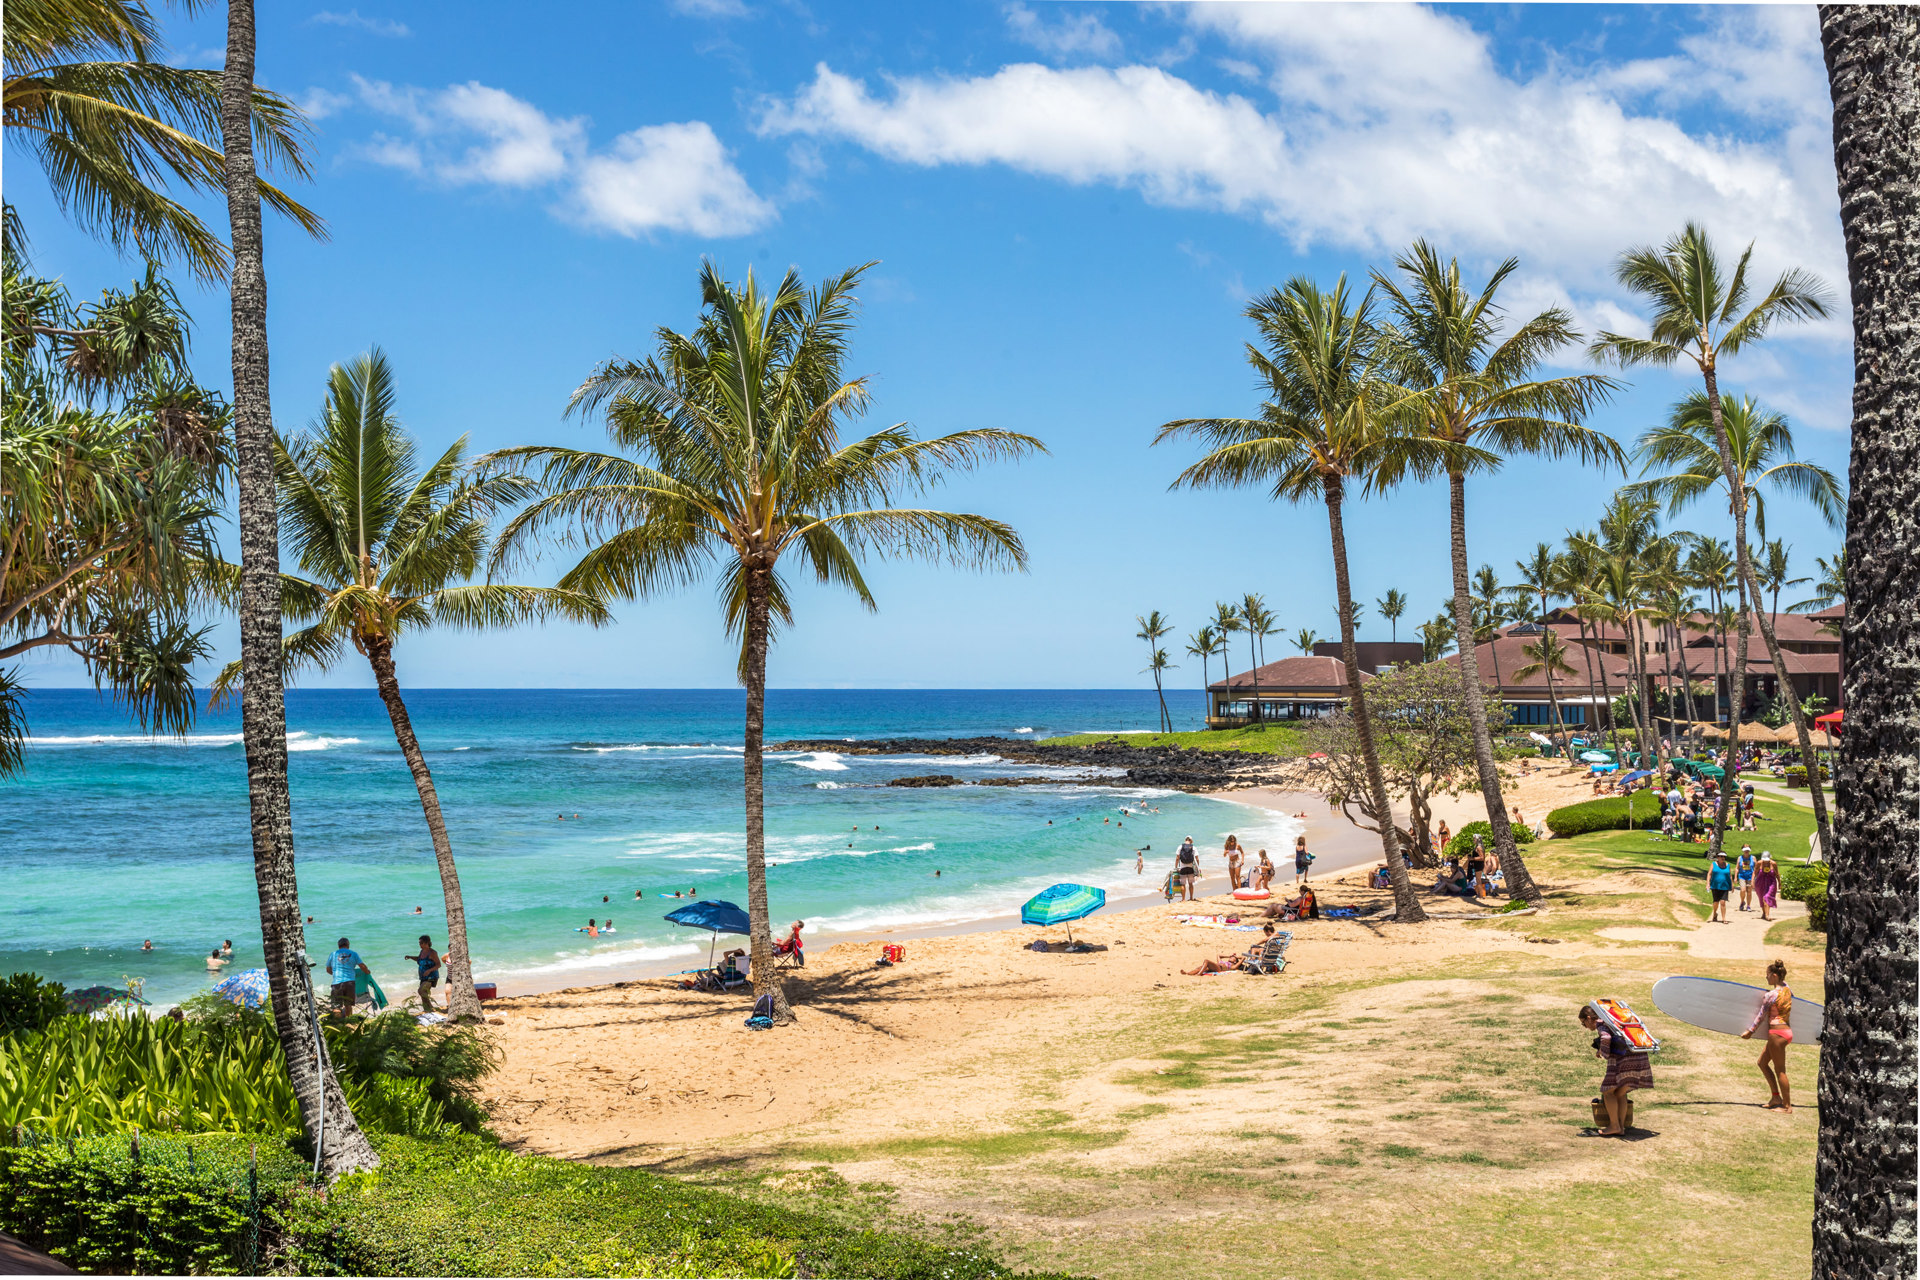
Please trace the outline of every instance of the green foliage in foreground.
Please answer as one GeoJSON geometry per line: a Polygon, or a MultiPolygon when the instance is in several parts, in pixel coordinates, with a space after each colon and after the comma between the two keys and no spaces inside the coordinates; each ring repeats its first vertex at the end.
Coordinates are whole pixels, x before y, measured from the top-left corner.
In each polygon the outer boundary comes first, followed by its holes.
{"type": "Polygon", "coordinates": [[[38,1031],[67,1013],[64,984],[43,980],[34,973],[14,973],[0,985],[0,1035],[38,1031]]]}
{"type": "MultiPolygon", "coordinates": [[[[24,1124],[57,1136],[137,1130],[145,1132],[299,1134],[299,1111],[273,1025],[255,1013],[219,1021],[151,1019],[138,1015],[92,1018],[63,1015],[38,1032],[0,1037],[0,1128],[24,1124]]],[[[364,1127],[380,1132],[428,1136],[463,1128],[478,1131],[485,1117],[473,1091],[494,1063],[487,1044],[467,1030],[422,1027],[402,1013],[327,1028],[329,1047],[350,1104],[364,1127]]]]}
{"type": "Polygon", "coordinates": [[[1824,878],[1816,885],[1808,889],[1804,896],[1804,900],[1808,909],[1807,927],[1811,932],[1826,933],[1828,893],[1824,878]]]}
{"type": "Polygon", "coordinates": [[[1779,872],[1781,896],[1794,900],[1809,901],[1812,893],[1817,890],[1824,895],[1830,871],[1825,863],[1812,863],[1803,865],[1789,864],[1780,864],[1779,872]]]}
{"type": "Polygon", "coordinates": [[[136,1165],[122,1136],[18,1148],[0,1147],[0,1227],[71,1262],[101,1270],[220,1273],[267,1270],[340,1275],[632,1275],[681,1277],[822,1275],[910,1280],[996,1280],[1016,1274],[983,1253],[928,1244],[897,1233],[853,1229],[828,1216],[766,1205],[645,1172],[514,1154],[467,1136],[426,1140],[375,1137],[381,1168],[342,1179],[323,1196],[306,1189],[303,1166],[282,1140],[260,1140],[261,1249],[250,1251],[246,1137],[145,1139],[136,1165]],[[193,1146],[196,1168],[188,1171],[184,1151],[193,1146]]]}
{"type": "Polygon", "coordinates": [[[1650,793],[1638,793],[1632,797],[1614,796],[1587,801],[1556,809],[1547,814],[1546,825],[1555,837],[1562,838],[1603,830],[1660,829],[1660,807],[1658,799],[1650,793]]]}
{"type": "MultiPolygon", "coordinates": [[[[1468,823],[1450,838],[1443,852],[1445,856],[1465,859],[1471,854],[1474,835],[1480,836],[1486,849],[1491,851],[1493,847],[1492,829],[1489,822],[1482,820],[1468,823]]],[[[1523,845],[1533,843],[1535,838],[1530,828],[1515,822],[1511,828],[1516,844],[1523,845]]]]}
{"type": "Polygon", "coordinates": [[[1292,756],[1301,753],[1301,734],[1296,728],[1275,724],[1266,724],[1228,730],[1208,730],[1165,733],[1138,733],[1116,734],[1091,733],[1060,736],[1042,740],[1045,745],[1086,746],[1102,742],[1142,748],[1177,747],[1209,751],[1242,751],[1292,756]]]}

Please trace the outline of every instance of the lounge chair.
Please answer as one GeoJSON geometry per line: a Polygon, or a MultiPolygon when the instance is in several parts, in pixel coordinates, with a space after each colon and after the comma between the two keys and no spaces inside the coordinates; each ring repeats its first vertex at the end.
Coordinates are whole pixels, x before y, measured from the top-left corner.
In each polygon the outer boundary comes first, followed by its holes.
{"type": "Polygon", "coordinates": [[[1288,931],[1277,931],[1274,935],[1249,949],[1242,964],[1242,971],[1263,974],[1277,974],[1283,971],[1286,965],[1285,953],[1294,936],[1288,931]]]}

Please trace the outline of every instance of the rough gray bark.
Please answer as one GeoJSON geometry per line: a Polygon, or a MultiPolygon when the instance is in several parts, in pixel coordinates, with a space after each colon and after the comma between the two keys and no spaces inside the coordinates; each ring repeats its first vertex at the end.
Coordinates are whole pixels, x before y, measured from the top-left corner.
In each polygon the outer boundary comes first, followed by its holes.
{"type": "MultiPolygon", "coordinates": [[[[1364,702],[1355,643],[1351,590],[1342,515],[1343,487],[1339,477],[1328,476],[1324,483],[1340,616],[1343,660],[1350,706],[1376,811],[1384,815],[1380,832],[1396,905],[1396,919],[1402,923],[1423,922],[1428,918],[1412,886],[1392,818],[1390,802],[1364,702]]],[[[1469,689],[1468,703],[1478,702],[1479,689],[1469,689]]]]}
{"type": "Polygon", "coordinates": [[[309,1140],[317,1138],[323,1097],[326,1121],[320,1167],[329,1177],[378,1165],[379,1160],[359,1128],[335,1076],[315,1051],[305,1001],[310,979],[298,900],[287,769],[276,495],[268,373],[267,304],[260,208],[251,132],[251,101],[254,85],[254,20],[251,0],[230,0],[228,41],[221,107],[226,191],[233,253],[231,286],[233,411],[242,567],[240,589],[243,739],[247,764],[252,837],[265,957],[276,1027],[309,1140]]]}
{"type": "MultiPolygon", "coordinates": [[[[1510,897],[1538,904],[1543,898],[1517,848],[1502,793],[1485,708],[1485,699],[1478,670],[1471,611],[1465,527],[1464,473],[1452,471],[1449,476],[1453,607],[1459,663],[1474,740],[1474,750],[1479,783],[1487,809],[1495,849],[1510,897]]],[[[1343,641],[1351,630],[1343,629],[1343,641]]]]}
{"type": "Polygon", "coordinates": [[[392,656],[392,640],[386,636],[371,635],[359,637],[376,679],[377,688],[390,717],[397,742],[410,769],[430,833],[442,886],[447,923],[447,953],[443,958],[448,984],[446,999],[448,1016],[460,1021],[481,1022],[483,1015],[474,989],[462,891],[435,786],[420,748],[401,693],[392,656]]]}
{"type": "Polygon", "coordinates": [[[1846,549],[1846,719],[1836,786],[1842,796],[1828,900],[1827,1006],[1819,1075],[1820,1129],[1813,1228],[1813,1277],[1903,1280],[1916,1274],[1916,1097],[1920,1090],[1920,1063],[1916,1059],[1916,908],[1920,893],[1920,488],[1920,9],[1889,7],[1821,6],[1821,30],[1834,107],[1835,156],[1854,325],[1855,382],[1846,549]]]}
{"type": "Polygon", "coordinates": [[[750,970],[757,997],[770,994],[774,997],[776,1023],[793,1021],[783,986],[775,973],[776,960],[772,948],[765,855],[763,767],[764,721],[769,622],[770,570],[756,566],[748,571],[746,623],[747,660],[746,669],[745,767],[746,859],[750,932],[750,970]]]}

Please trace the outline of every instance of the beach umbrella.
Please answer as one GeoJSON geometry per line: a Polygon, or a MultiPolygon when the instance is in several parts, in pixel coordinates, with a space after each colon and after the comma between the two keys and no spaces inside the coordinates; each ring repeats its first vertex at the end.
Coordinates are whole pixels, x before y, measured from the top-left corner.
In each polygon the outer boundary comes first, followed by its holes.
{"type": "Polygon", "coordinates": [[[1844,708],[1815,718],[1814,724],[1832,730],[1837,730],[1842,726],[1844,719],[1844,708]]]}
{"type": "Polygon", "coordinates": [[[213,985],[213,993],[230,1002],[249,1009],[260,1009],[267,1003],[269,996],[268,974],[266,968],[254,968],[229,975],[213,985]]]}
{"type": "Polygon", "coordinates": [[[1582,753],[1579,757],[1581,761],[1589,763],[1606,763],[1611,762],[1612,758],[1610,754],[1602,751],[1591,750],[1582,753]]]}
{"type": "Polygon", "coordinates": [[[1083,918],[1105,905],[1106,895],[1104,889],[1062,882],[1045,889],[1026,902],[1021,909],[1021,919],[1023,923],[1046,927],[1056,924],[1067,924],[1070,944],[1072,940],[1070,922],[1083,918]]]}
{"type": "Polygon", "coordinates": [[[65,993],[65,999],[70,1011],[76,1014],[89,1015],[102,1009],[136,1004],[145,1005],[149,1002],[127,990],[97,985],[65,993]]]}
{"type": "Polygon", "coordinates": [[[746,912],[733,903],[716,899],[707,899],[687,905],[667,914],[664,919],[677,926],[710,930],[713,936],[710,942],[710,966],[719,932],[745,935],[750,934],[751,925],[746,912]]]}

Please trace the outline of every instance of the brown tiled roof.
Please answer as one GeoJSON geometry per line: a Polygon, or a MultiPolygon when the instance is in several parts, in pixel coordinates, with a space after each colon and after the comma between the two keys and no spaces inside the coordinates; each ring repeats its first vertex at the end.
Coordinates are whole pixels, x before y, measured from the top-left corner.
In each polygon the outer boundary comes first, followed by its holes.
{"type": "MultiPolygon", "coordinates": [[[[1256,672],[1235,672],[1227,682],[1216,682],[1210,686],[1210,693],[1252,693],[1257,685],[1261,693],[1271,692],[1281,694],[1295,692],[1325,695],[1345,693],[1346,677],[1343,662],[1337,658],[1318,656],[1298,656],[1272,662],[1258,668],[1256,672]]],[[[1360,674],[1363,681],[1372,678],[1363,670],[1360,674]]]]}

